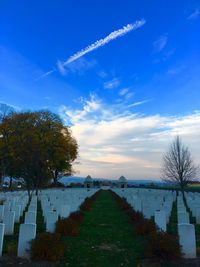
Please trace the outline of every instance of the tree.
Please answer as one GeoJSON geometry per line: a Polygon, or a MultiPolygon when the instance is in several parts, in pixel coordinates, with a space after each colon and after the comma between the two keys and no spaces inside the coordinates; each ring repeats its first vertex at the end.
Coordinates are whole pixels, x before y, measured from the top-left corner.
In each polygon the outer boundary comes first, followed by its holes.
{"type": "Polygon", "coordinates": [[[169,150],[163,157],[163,171],[162,169],[163,175],[163,180],[166,181],[174,182],[179,185],[183,193],[185,187],[188,183],[196,178],[197,173],[198,169],[195,165],[192,159],[189,149],[182,142],[179,136],[176,136],[172,143],[171,144],[169,150]]]}
{"type": "MultiPolygon", "coordinates": [[[[6,173],[6,169],[8,166],[7,167],[8,162],[6,157],[8,148],[6,145],[7,143],[7,139],[5,131],[6,131],[6,128],[4,128],[0,135],[0,184],[1,186],[4,177],[6,173]]],[[[0,124],[3,123],[6,118],[7,117],[12,114],[14,113],[14,108],[4,103],[0,103],[0,124]]],[[[12,178],[10,181],[10,185],[12,182],[12,178]]]]}
{"type": "Polygon", "coordinates": [[[78,151],[78,146],[70,131],[62,122],[58,115],[48,111],[38,111],[36,112],[28,112],[14,113],[7,117],[0,125],[0,134],[2,134],[4,139],[7,138],[8,141],[6,145],[7,149],[6,155],[9,168],[6,169],[6,174],[11,177],[19,178],[19,177],[23,178],[26,184],[29,193],[33,187],[36,191],[40,188],[46,185],[50,180],[54,178],[55,174],[62,172],[72,173],[72,162],[76,159],[78,151]]]}

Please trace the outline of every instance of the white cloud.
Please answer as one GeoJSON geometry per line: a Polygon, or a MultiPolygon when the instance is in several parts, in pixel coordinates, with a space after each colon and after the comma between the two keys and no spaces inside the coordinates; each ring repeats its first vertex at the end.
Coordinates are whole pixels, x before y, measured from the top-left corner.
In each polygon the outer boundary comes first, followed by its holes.
{"type": "Polygon", "coordinates": [[[36,77],[35,81],[39,81],[39,80],[44,78],[50,75],[56,71],[56,69],[54,68],[50,70],[51,71],[46,72],[37,78],[36,77]]]}
{"type": "Polygon", "coordinates": [[[99,40],[98,40],[92,44],[81,50],[76,53],[68,58],[66,61],[58,61],[58,68],[63,74],[63,69],[69,64],[87,54],[99,48],[100,47],[105,45],[111,41],[120,37],[126,34],[143,26],[146,22],[143,18],[142,20],[137,21],[133,24],[128,24],[122,28],[118,30],[112,32],[104,38],[99,40]]]}
{"type": "Polygon", "coordinates": [[[129,91],[129,88],[124,88],[120,90],[119,95],[122,96],[126,95],[129,91]]]}
{"type": "Polygon", "coordinates": [[[146,103],[150,101],[148,100],[142,100],[144,101],[139,101],[132,104],[128,105],[129,108],[132,107],[138,106],[146,103]]]}
{"type": "Polygon", "coordinates": [[[168,39],[167,35],[162,35],[164,36],[160,36],[158,40],[157,40],[153,43],[154,51],[155,52],[161,52],[164,48],[166,45],[168,41],[168,39]]]}
{"type": "Polygon", "coordinates": [[[71,127],[73,134],[77,139],[79,144],[80,157],[81,165],[76,168],[80,171],[80,175],[85,176],[90,173],[93,177],[117,178],[122,174],[130,178],[159,178],[162,155],[166,150],[173,137],[178,134],[182,136],[183,140],[189,147],[197,163],[198,163],[200,146],[199,140],[200,132],[200,110],[191,114],[182,116],[141,115],[129,111],[128,107],[124,106],[124,109],[119,109],[118,104],[108,105],[96,97],[91,95],[90,99],[84,102],[82,108],[74,110],[64,106],[60,109],[60,113],[66,122],[71,122],[71,127]]]}
{"type": "Polygon", "coordinates": [[[120,83],[120,79],[119,78],[115,78],[111,80],[104,83],[104,89],[113,89],[119,87],[120,83]]]}
{"type": "Polygon", "coordinates": [[[191,20],[196,19],[200,16],[200,10],[198,9],[196,9],[193,13],[188,16],[187,19],[191,20]]]}
{"type": "Polygon", "coordinates": [[[106,72],[102,70],[97,73],[99,77],[103,79],[107,77],[108,76],[106,72]]]}
{"type": "Polygon", "coordinates": [[[166,72],[171,75],[175,75],[179,74],[184,70],[186,69],[186,66],[182,65],[180,66],[176,66],[171,68],[166,72]]]}
{"type": "Polygon", "coordinates": [[[59,60],[57,65],[59,70],[63,75],[69,73],[75,73],[80,75],[84,74],[86,70],[88,70],[92,68],[97,64],[96,60],[92,59],[93,60],[87,60],[83,57],[78,59],[77,60],[72,62],[66,66],[64,67],[62,63],[59,60]]]}

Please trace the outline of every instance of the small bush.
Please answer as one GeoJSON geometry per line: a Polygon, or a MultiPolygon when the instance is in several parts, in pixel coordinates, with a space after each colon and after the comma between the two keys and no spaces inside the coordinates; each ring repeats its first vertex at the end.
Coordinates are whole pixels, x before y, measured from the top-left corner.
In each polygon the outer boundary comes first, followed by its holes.
{"type": "Polygon", "coordinates": [[[71,219],[79,223],[80,225],[83,221],[83,212],[81,211],[77,211],[72,213],[71,213],[69,217],[71,219]]]}
{"type": "Polygon", "coordinates": [[[61,239],[61,235],[57,234],[47,233],[42,233],[38,235],[38,237],[34,240],[32,241],[31,248],[31,256],[32,260],[50,261],[58,261],[62,259],[64,255],[65,247],[65,246],[62,240],[61,239]]]}
{"type": "Polygon", "coordinates": [[[82,211],[87,211],[91,209],[93,203],[96,199],[98,196],[100,192],[100,190],[94,194],[89,198],[86,198],[84,202],[81,204],[80,209],[82,211]]]}
{"type": "Polygon", "coordinates": [[[136,234],[143,236],[143,235],[147,235],[151,234],[156,233],[156,227],[154,222],[150,220],[146,219],[142,219],[144,220],[138,222],[137,224],[136,222],[136,234]]]}
{"type": "Polygon", "coordinates": [[[180,247],[179,244],[178,240],[175,236],[168,234],[164,232],[157,232],[154,234],[152,234],[150,239],[146,248],[146,256],[149,257],[154,258],[158,258],[164,260],[175,260],[181,257],[180,247]]]}
{"type": "Polygon", "coordinates": [[[79,233],[79,223],[76,221],[70,218],[65,218],[67,219],[62,219],[57,221],[56,228],[56,233],[58,233],[65,236],[77,236],[79,233]]]}
{"type": "Polygon", "coordinates": [[[17,251],[17,241],[10,241],[12,242],[8,242],[7,245],[7,251],[8,255],[16,255],[17,251]]]}
{"type": "Polygon", "coordinates": [[[130,215],[130,218],[132,222],[143,222],[144,218],[143,214],[140,212],[133,211],[130,215]]]}
{"type": "Polygon", "coordinates": [[[90,199],[88,198],[86,198],[84,202],[81,204],[80,209],[82,211],[86,211],[90,210],[92,203],[90,199]]]}

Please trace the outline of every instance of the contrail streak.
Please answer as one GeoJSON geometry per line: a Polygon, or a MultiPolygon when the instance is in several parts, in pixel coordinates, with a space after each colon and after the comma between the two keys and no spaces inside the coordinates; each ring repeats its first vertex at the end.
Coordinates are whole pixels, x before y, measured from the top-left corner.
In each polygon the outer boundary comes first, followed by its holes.
{"type": "Polygon", "coordinates": [[[105,37],[105,38],[98,40],[92,44],[81,50],[76,53],[68,58],[67,60],[62,62],[63,61],[58,60],[57,65],[58,68],[60,72],[64,72],[64,67],[68,65],[70,63],[85,55],[86,54],[91,52],[99,48],[100,47],[105,45],[111,41],[120,37],[126,34],[143,26],[146,22],[143,18],[142,20],[139,20],[132,24],[128,24],[122,28],[118,30],[114,31],[105,37]]]}

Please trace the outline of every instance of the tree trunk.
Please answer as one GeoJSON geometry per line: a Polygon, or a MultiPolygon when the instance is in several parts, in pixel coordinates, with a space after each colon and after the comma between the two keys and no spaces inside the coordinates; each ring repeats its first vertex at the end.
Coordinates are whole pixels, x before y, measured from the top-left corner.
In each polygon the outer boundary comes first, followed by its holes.
{"type": "Polygon", "coordinates": [[[3,181],[4,175],[3,177],[3,172],[0,172],[0,187],[3,183],[3,181]]]}
{"type": "Polygon", "coordinates": [[[184,192],[185,186],[181,184],[180,187],[181,187],[181,191],[183,198],[184,200],[185,198],[185,193],[184,192]]]}
{"type": "Polygon", "coordinates": [[[27,190],[29,198],[30,200],[31,195],[30,190],[27,186],[27,190]]]}
{"type": "Polygon", "coordinates": [[[58,181],[58,176],[59,172],[56,170],[55,170],[53,178],[54,182],[55,185],[58,181]]]}
{"type": "Polygon", "coordinates": [[[9,189],[13,188],[12,187],[13,182],[13,178],[11,176],[10,178],[9,189]]]}

